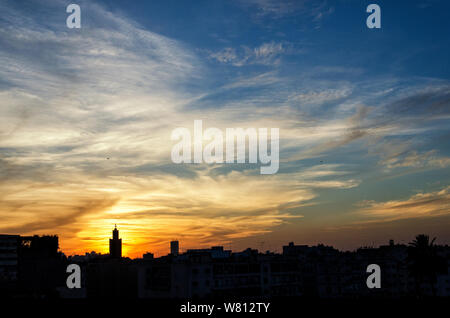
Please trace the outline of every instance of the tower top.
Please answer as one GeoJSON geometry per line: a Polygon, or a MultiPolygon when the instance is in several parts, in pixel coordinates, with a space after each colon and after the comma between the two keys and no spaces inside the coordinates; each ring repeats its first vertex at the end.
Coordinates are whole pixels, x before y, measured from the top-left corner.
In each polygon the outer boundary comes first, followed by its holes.
{"type": "Polygon", "coordinates": [[[110,250],[110,256],[113,258],[121,258],[122,252],[122,241],[119,237],[119,232],[117,228],[117,227],[116,223],[115,226],[112,232],[112,239],[109,240],[110,250]]]}
{"type": "Polygon", "coordinates": [[[112,232],[113,234],[113,239],[119,239],[119,232],[116,225],[115,226],[115,227],[112,232]]]}

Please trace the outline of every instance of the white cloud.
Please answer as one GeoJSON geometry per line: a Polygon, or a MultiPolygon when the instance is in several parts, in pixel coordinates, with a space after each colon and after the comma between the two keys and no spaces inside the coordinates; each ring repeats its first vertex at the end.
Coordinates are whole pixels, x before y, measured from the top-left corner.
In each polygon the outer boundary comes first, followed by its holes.
{"type": "Polygon", "coordinates": [[[279,59],[282,54],[286,52],[286,49],[282,43],[268,42],[269,43],[264,43],[257,47],[251,48],[247,46],[242,46],[238,49],[228,47],[216,52],[209,53],[209,57],[216,60],[221,63],[230,64],[236,66],[242,66],[251,64],[272,65],[279,63],[279,59]]]}
{"type": "Polygon", "coordinates": [[[348,87],[337,89],[326,89],[314,91],[310,91],[299,93],[295,93],[288,98],[293,102],[297,102],[301,104],[320,104],[331,101],[335,101],[339,99],[347,97],[351,94],[352,90],[348,87]]]}

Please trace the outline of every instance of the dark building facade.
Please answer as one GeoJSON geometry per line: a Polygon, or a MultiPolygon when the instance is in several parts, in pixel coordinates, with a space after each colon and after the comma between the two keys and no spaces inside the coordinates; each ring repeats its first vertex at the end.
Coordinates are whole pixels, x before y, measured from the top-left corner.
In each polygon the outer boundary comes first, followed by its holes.
{"type": "MultiPolygon", "coordinates": [[[[408,257],[408,246],[391,244],[374,248],[362,248],[352,252],[343,252],[329,246],[320,245],[316,246],[296,245],[292,243],[283,247],[283,253],[260,253],[256,250],[250,249],[236,253],[224,250],[220,246],[209,249],[190,250],[176,257],[171,255],[154,259],[145,259],[135,260],[138,282],[138,298],[189,298],[254,297],[274,298],[281,297],[346,298],[377,297],[388,298],[411,297],[417,295],[417,282],[410,271],[410,261],[408,257]],[[366,271],[368,264],[378,264],[381,269],[381,289],[369,289],[365,283],[369,274],[366,271]]],[[[450,297],[450,249],[447,245],[437,248],[438,253],[445,263],[445,269],[437,274],[435,282],[431,284],[426,280],[419,283],[419,289],[424,296],[450,297]]]]}
{"type": "Polygon", "coordinates": [[[18,252],[20,241],[20,236],[16,235],[0,235],[0,284],[3,285],[9,284],[17,281],[18,277],[18,252]]]}
{"type": "Polygon", "coordinates": [[[0,235],[0,295],[8,297],[31,297],[50,298],[58,296],[58,288],[65,286],[65,278],[66,258],[59,250],[58,236],[36,236],[0,235]]]}

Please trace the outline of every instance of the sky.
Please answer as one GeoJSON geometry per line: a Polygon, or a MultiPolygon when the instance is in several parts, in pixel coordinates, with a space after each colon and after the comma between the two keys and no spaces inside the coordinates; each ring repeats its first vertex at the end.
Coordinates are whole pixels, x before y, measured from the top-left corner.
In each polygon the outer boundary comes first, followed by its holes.
{"type": "Polygon", "coordinates": [[[168,253],[170,240],[178,239],[182,250],[220,245],[237,251],[249,247],[276,252],[290,241],[300,244],[327,244],[345,250],[388,243],[389,238],[405,244],[422,232],[436,237],[439,244],[450,244],[450,40],[449,2],[441,0],[401,1],[302,0],[292,1],[265,0],[195,1],[72,1],[81,7],[81,29],[68,29],[66,23],[68,1],[0,1],[0,234],[58,234],[62,251],[68,255],[94,251],[107,253],[110,233],[116,223],[123,241],[124,256],[137,257],[148,251],[160,256],[168,253]],[[280,166],[277,174],[261,175],[259,164],[176,164],[171,161],[171,132],[178,127],[193,129],[194,120],[202,120],[204,128],[280,128],[280,166]],[[368,29],[366,6],[375,2],[381,7],[381,29],[368,29]]]}

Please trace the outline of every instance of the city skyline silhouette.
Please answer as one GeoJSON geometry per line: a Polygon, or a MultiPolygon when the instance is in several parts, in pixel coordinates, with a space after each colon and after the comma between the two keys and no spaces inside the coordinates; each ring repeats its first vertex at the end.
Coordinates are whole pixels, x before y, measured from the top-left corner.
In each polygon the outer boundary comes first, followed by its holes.
{"type": "Polygon", "coordinates": [[[58,236],[38,236],[0,235],[0,296],[27,298],[37,296],[47,298],[112,298],[119,297],[130,299],[216,299],[229,296],[274,298],[279,297],[312,297],[316,299],[341,299],[374,297],[378,298],[437,297],[450,297],[449,277],[450,259],[450,246],[435,244],[436,239],[424,234],[417,235],[408,245],[395,243],[392,239],[385,245],[377,247],[363,247],[351,252],[345,252],[321,244],[314,246],[296,245],[292,242],[283,246],[281,253],[263,252],[249,248],[242,251],[225,250],[223,246],[192,249],[179,253],[178,242],[172,241],[170,254],[156,258],[152,253],[145,253],[141,258],[131,259],[120,255],[121,240],[116,226],[112,233],[109,254],[87,253],[83,255],[66,256],[58,250],[58,236]],[[66,287],[66,268],[76,265],[78,269],[78,287],[66,287]],[[374,266],[379,270],[378,282],[374,286],[368,283],[369,268],[374,266]]]}

